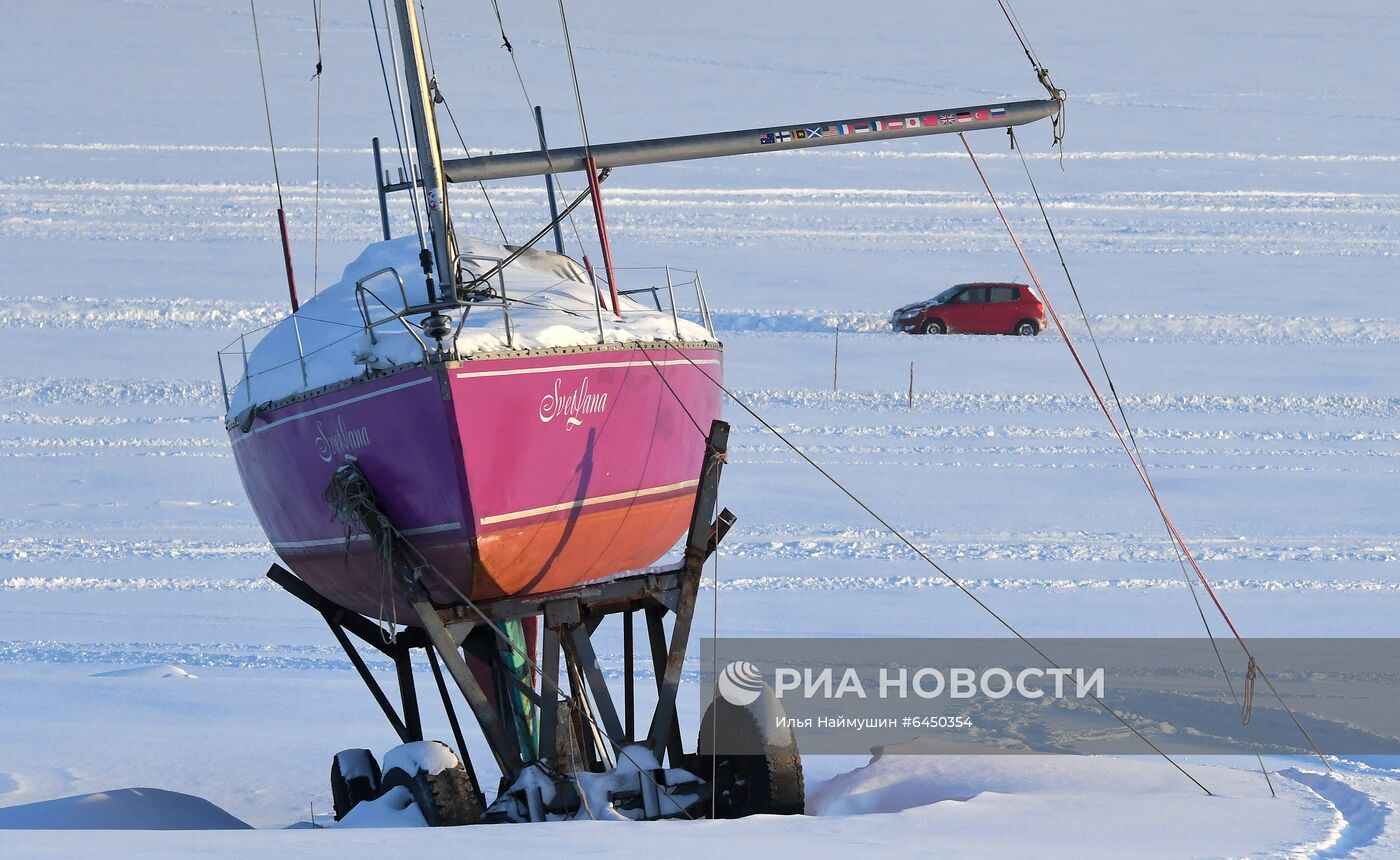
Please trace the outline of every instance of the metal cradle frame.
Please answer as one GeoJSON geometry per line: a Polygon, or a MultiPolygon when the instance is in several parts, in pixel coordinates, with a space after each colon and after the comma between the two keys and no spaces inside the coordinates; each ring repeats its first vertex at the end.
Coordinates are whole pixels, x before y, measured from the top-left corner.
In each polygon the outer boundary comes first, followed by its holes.
{"type": "MultiPolygon", "coordinates": [[[[386,541],[393,549],[394,571],[421,623],[390,636],[378,622],[334,604],[282,566],[273,564],[266,576],[320,613],[400,740],[406,743],[425,739],[413,668],[415,651],[425,653],[460,758],[481,793],[447,681],[449,676],[471,710],[501,772],[503,791],[527,765],[538,760],[557,773],[578,769],[601,771],[611,767],[619,750],[632,744],[645,743],[658,761],[682,768],[688,762],[677,719],[676,704],[703,566],[736,519],[727,509],[715,513],[722,464],[726,461],[728,424],[715,420],[708,436],[682,562],[626,574],[554,592],[443,607],[433,605],[421,581],[422,567],[392,528],[386,532],[376,509],[359,511],[360,523],[376,543],[386,541]],[[471,634],[498,621],[543,618],[542,646],[535,663],[541,675],[537,690],[506,671],[474,672],[467,659],[478,660],[477,669],[499,666],[494,631],[471,634]],[[622,616],[623,690],[619,709],[598,660],[592,637],[609,614],[622,616]],[[645,618],[646,643],[658,700],[649,722],[639,729],[637,718],[635,622],[638,612],[645,618]],[[538,752],[523,749],[494,703],[513,692],[525,696],[539,715],[538,752]],[[397,707],[368,667],[352,637],[387,656],[395,667],[398,690],[397,707]],[[482,684],[482,674],[493,679],[493,697],[482,684]],[[667,615],[673,616],[668,635],[665,623],[667,615]]],[[[365,480],[352,463],[337,472],[337,479],[365,480]]]]}

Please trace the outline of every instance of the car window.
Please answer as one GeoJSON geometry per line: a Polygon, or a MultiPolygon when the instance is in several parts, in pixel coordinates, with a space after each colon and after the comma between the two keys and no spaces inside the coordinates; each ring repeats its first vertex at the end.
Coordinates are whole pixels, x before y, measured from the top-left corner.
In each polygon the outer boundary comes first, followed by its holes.
{"type": "Polygon", "coordinates": [[[966,290],[953,301],[956,303],[964,304],[985,303],[987,300],[987,287],[971,287],[966,290]]]}
{"type": "Polygon", "coordinates": [[[1017,300],[1018,292],[1015,288],[1009,287],[990,287],[990,302],[1008,302],[1017,300]]]}
{"type": "Polygon", "coordinates": [[[954,298],[962,288],[961,286],[955,286],[945,290],[929,302],[929,304],[942,304],[953,300],[954,298]]]}

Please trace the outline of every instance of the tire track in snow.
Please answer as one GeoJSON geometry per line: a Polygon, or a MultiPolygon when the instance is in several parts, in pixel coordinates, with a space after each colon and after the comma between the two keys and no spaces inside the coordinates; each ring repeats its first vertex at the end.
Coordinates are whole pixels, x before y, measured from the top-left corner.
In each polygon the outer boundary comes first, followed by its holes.
{"type": "Polygon", "coordinates": [[[0,591],[47,592],[82,592],[105,591],[119,592],[138,591],[185,592],[242,592],[279,591],[281,587],[266,578],[244,579],[165,577],[140,577],[122,578],[65,576],[55,577],[32,577],[14,576],[0,579],[0,591]]]}
{"type": "MultiPolygon", "coordinates": [[[[934,559],[953,561],[1174,563],[1178,560],[1172,545],[1159,538],[1134,535],[1047,536],[1029,539],[1022,535],[956,540],[914,532],[910,537],[934,559]]],[[[824,559],[849,560],[890,560],[911,558],[908,547],[884,533],[850,529],[826,533],[804,532],[796,527],[786,531],[776,529],[777,539],[747,538],[731,539],[726,544],[725,557],[773,562],[824,559]]],[[[1340,540],[1331,536],[1317,539],[1229,540],[1197,539],[1191,543],[1200,561],[1340,562],[1393,563],[1400,561],[1400,545],[1374,539],[1340,540]]]]}
{"type": "MultiPolygon", "coordinates": [[[[905,392],[883,391],[859,392],[836,392],[806,388],[781,389],[735,389],[735,393],[760,412],[785,409],[843,413],[901,413],[935,412],[941,415],[970,412],[1061,414],[1092,413],[1098,409],[1090,394],[942,392],[915,393],[912,410],[905,392]]],[[[1120,397],[1125,408],[1137,413],[1202,415],[1239,414],[1294,415],[1313,417],[1393,419],[1400,416],[1400,398],[1359,395],[1167,394],[1125,394],[1120,397]]]]}
{"type": "MultiPolygon", "coordinates": [[[[1095,335],[1103,341],[1269,344],[1384,344],[1400,342],[1400,321],[1388,318],[1314,318],[1255,315],[1158,314],[1114,315],[1090,315],[1095,335]]],[[[831,333],[839,329],[843,333],[893,334],[889,311],[776,310],[758,309],[719,309],[711,311],[716,327],[726,333],[831,333]]],[[[1082,324],[1072,318],[1068,323],[1075,337],[1087,337],[1082,324]]],[[[1058,340],[1058,332],[1046,332],[1058,340]]]]}
{"type": "MultiPolygon", "coordinates": [[[[1121,449],[1105,438],[1103,445],[1023,444],[939,445],[862,444],[804,446],[803,450],[810,455],[821,455],[825,463],[829,457],[865,458],[896,457],[901,465],[911,458],[957,455],[997,456],[1052,456],[1056,457],[1119,456],[1121,449]]],[[[1172,447],[1144,446],[1141,451],[1149,457],[1294,458],[1336,457],[1341,458],[1400,458],[1400,450],[1381,450],[1357,447],[1347,449],[1319,448],[1172,447]]],[[[740,442],[729,447],[731,451],[759,454],[783,454],[791,450],[780,443],[740,442]]],[[[51,440],[59,443],[54,447],[65,447],[70,443],[81,448],[88,440],[51,440]]],[[[6,447],[4,440],[0,440],[0,448],[6,447]]],[[[142,440],[132,440],[138,446],[142,440]]],[[[1023,463],[1033,467],[1036,463],[1023,463]]],[[[1199,464],[1207,468],[1211,464],[1199,464]]]]}
{"type": "Polygon", "coordinates": [[[148,427],[178,425],[193,427],[212,426],[221,419],[213,414],[202,414],[190,416],[143,416],[79,415],[75,416],[47,415],[29,411],[0,411],[0,425],[11,426],[55,427],[68,428],[95,427],[148,427]]]}
{"type": "MultiPolygon", "coordinates": [[[[721,583],[720,591],[751,592],[829,592],[914,591],[926,589],[951,589],[956,587],[943,577],[886,576],[882,577],[784,577],[736,577],[721,583]]],[[[972,591],[1041,592],[1050,593],[1124,591],[1173,591],[1186,589],[1187,585],[1181,577],[1060,578],[974,577],[963,576],[959,580],[972,591]]],[[[1215,590],[1223,592],[1306,592],[1400,594],[1400,582],[1370,579],[1327,580],[1309,579],[1214,579],[1210,580],[1215,590]]],[[[701,589],[713,587],[709,582],[704,582],[701,589]]]]}
{"type": "Polygon", "coordinates": [[[264,326],[286,317],[285,304],[266,302],[241,302],[226,300],[183,298],[126,298],[63,296],[24,296],[0,295],[0,327],[26,329],[60,329],[85,328],[97,330],[121,329],[231,329],[246,330],[264,326]]]}
{"type": "MultiPolygon", "coordinates": [[[[948,535],[911,531],[909,536],[936,558],[949,560],[1156,563],[1177,561],[1171,545],[1159,538],[1128,534],[1001,534],[950,539],[948,535]]],[[[42,535],[49,522],[6,522],[6,531],[17,536],[0,538],[0,561],[90,561],[213,558],[217,559],[270,558],[273,552],[265,540],[235,541],[168,539],[117,539],[74,537],[69,529],[60,536],[42,535]]],[[[908,548],[879,530],[841,528],[827,529],[793,525],[763,527],[779,538],[737,536],[726,543],[725,557],[768,561],[827,559],[883,560],[908,558],[908,548]]],[[[1394,563],[1400,560],[1400,545],[1377,537],[1328,537],[1198,539],[1192,543],[1203,561],[1289,561],[1394,563]]]]}
{"type": "MultiPolygon", "coordinates": [[[[28,296],[0,295],[0,327],[20,329],[131,329],[135,330],[250,329],[266,326],[287,316],[282,303],[180,298],[122,298],[75,296],[28,296]]],[[[1386,344],[1400,342],[1400,320],[1385,318],[1314,318],[1255,315],[1203,315],[1145,314],[1141,315],[1096,315],[1090,318],[1098,338],[1109,341],[1167,341],[1197,343],[1290,344],[1386,344]]],[[[757,333],[829,333],[835,331],[892,335],[889,311],[717,309],[711,312],[717,328],[727,335],[757,333]]]]}
{"type": "MultiPolygon", "coordinates": [[[[347,673],[356,668],[337,646],[240,643],[174,643],[156,642],[78,643],[49,640],[0,640],[0,665],[33,663],[82,666],[131,666],[174,665],[182,668],[278,671],[305,671],[347,673]]],[[[598,658],[604,676],[611,680],[622,678],[622,655],[600,651],[598,658]]],[[[393,663],[373,649],[366,649],[362,655],[371,668],[386,672],[393,671],[393,663]]],[[[683,673],[684,681],[699,683],[699,669],[687,668],[683,673]]],[[[414,659],[415,672],[427,673],[430,667],[426,659],[414,659]]],[[[120,679],[94,678],[93,683],[119,683],[120,679]]],[[[651,679],[652,673],[639,667],[638,678],[651,679]]]]}
{"type": "Polygon", "coordinates": [[[1279,771],[1279,775],[1306,786],[1335,809],[1339,825],[1329,837],[1320,844],[1305,847],[1307,858],[1315,859],[1353,857],[1355,852],[1375,843],[1385,830],[1385,823],[1390,811],[1389,806],[1348,784],[1338,775],[1320,773],[1293,768],[1279,771]]]}
{"type": "MultiPolygon", "coordinates": [[[[77,643],[47,640],[0,640],[0,664],[35,663],[93,665],[174,665],[184,667],[221,668],[246,670],[347,671],[355,668],[338,648],[330,646],[299,646],[278,644],[274,650],[264,645],[219,643],[77,643]]],[[[379,668],[390,668],[393,664],[370,649],[363,655],[368,663],[379,668]]]]}
{"type": "Polygon", "coordinates": [[[0,562],[44,561],[81,561],[98,562],[120,560],[217,559],[273,558],[273,552],[266,540],[237,542],[157,538],[147,539],[109,539],[66,536],[58,537],[41,536],[33,533],[41,524],[18,530],[22,536],[0,538],[0,562]]]}
{"type": "Polygon", "coordinates": [[[32,437],[0,438],[0,452],[30,449],[66,449],[89,450],[131,449],[224,449],[228,447],[227,439],[207,438],[136,438],[84,437],[60,438],[32,437]]]}
{"type": "MultiPolygon", "coordinates": [[[[987,201],[975,194],[922,189],[734,188],[666,189],[612,188],[615,232],[638,240],[659,239],[668,244],[758,239],[810,247],[814,242],[845,247],[975,250],[998,238],[1001,229],[987,201]]],[[[1394,215],[1400,212],[1400,194],[1239,189],[1223,191],[1110,191],[1047,198],[1047,206],[1059,210],[1065,239],[1078,250],[1210,253],[1227,246],[1232,253],[1386,255],[1395,247],[1394,215]]],[[[23,238],[82,238],[92,240],[188,241],[209,238],[269,241],[260,220],[270,188],[266,183],[219,183],[60,181],[25,177],[0,180],[0,215],[10,235],[23,238]]],[[[364,240],[366,223],[373,223],[373,197],[355,186],[322,186],[321,235],[328,240],[364,240]]],[[[539,189],[507,188],[499,190],[497,208],[510,219],[532,217],[543,204],[539,189]]],[[[482,202],[466,196],[455,209],[462,230],[491,229],[491,214],[482,202]]],[[[315,188],[302,184],[283,187],[292,208],[308,207],[315,188]]],[[[1003,201],[1017,217],[1031,217],[1034,203],[1027,194],[1012,193],[1003,201]]],[[[1044,240],[1032,233],[1028,238],[1039,248],[1044,240]]]]}
{"type": "Polygon", "coordinates": [[[125,379],[113,380],[100,380],[75,379],[35,375],[37,376],[0,378],[0,403],[20,403],[51,406],[94,406],[101,407],[124,406],[198,406],[203,415],[214,414],[222,404],[219,386],[213,381],[125,379]]]}
{"type": "MultiPolygon", "coordinates": [[[[1056,471],[1117,471],[1133,468],[1112,449],[1071,451],[1029,448],[1018,450],[993,450],[967,449],[960,451],[916,453],[885,451],[863,454],[839,450],[831,453],[806,448],[826,466],[943,469],[967,468],[985,470],[1056,471]],[[1044,462],[1027,458],[1089,456],[1101,460],[1044,462]],[[929,454],[960,454],[961,458],[951,459],[929,454]],[[1003,460],[989,458],[1010,457],[1003,460]]],[[[1366,462],[1364,458],[1379,457],[1395,458],[1396,454],[1367,452],[1355,455],[1356,462],[1339,464],[1334,460],[1315,465],[1250,462],[1236,463],[1215,463],[1195,461],[1179,463],[1163,462],[1158,458],[1177,455],[1200,457],[1221,456],[1223,452],[1205,451],[1199,453],[1147,451],[1152,470],[1167,472],[1185,471],[1194,474],[1225,472],[1274,472],[1320,474],[1364,474],[1368,477],[1400,474],[1400,469],[1384,467],[1393,464],[1366,462]]],[[[760,450],[756,457],[743,446],[731,446],[732,462],[750,465],[789,465],[798,462],[784,445],[760,450]]],[[[1297,456],[1287,452],[1252,452],[1235,455],[1255,458],[1297,456]]],[[[1326,452],[1307,454],[1315,458],[1328,457],[1326,452]]]]}
{"type": "MultiPolygon", "coordinates": [[[[758,410],[799,409],[841,413],[936,412],[941,414],[979,412],[1008,413],[1088,413],[1096,408],[1090,394],[943,392],[917,393],[911,411],[905,391],[834,392],[808,388],[764,389],[735,388],[734,392],[758,410]]],[[[200,406],[204,415],[214,414],[221,404],[218,385],[209,381],[169,380],[124,380],[102,381],[37,376],[0,378],[0,403],[75,406],[200,406]]],[[[1169,414],[1258,414],[1342,418],[1400,418],[1400,397],[1378,397],[1362,395],[1174,394],[1123,394],[1123,406],[1140,413],[1169,414]]]]}
{"type": "MultiPolygon", "coordinates": [[[[989,439],[998,437],[1012,439],[1095,440],[1114,441],[1112,433],[1097,426],[1045,427],[1026,425],[807,425],[790,423],[775,425],[786,437],[804,437],[865,439],[874,438],[905,439],[989,439]]],[[[1136,426],[1133,431],[1138,440],[1155,441],[1159,440],[1201,442],[1314,442],[1327,445],[1354,443],[1400,442],[1400,430],[1310,431],[1218,429],[1200,430],[1136,426]]],[[[767,431],[759,425],[730,423],[736,433],[760,435],[767,431]]]]}
{"type": "MultiPolygon", "coordinates": [[[[48,593],[89,592],[251,593],[256,592],[280,592],[280,588],[266,578],[252,579],[145,577],[123,578],[91,577],[14,577],[0,578],[0,592],[48,593]]],[[[946,579],[936,576],[791,576],[738,577],[721,581],[721,591],[750,592],[771,592],[912,591],[953,587],[946,579]]],[[[1051,578],[1007,577],[964,577],[964,583],[977,590],[1062,592],[1085,591],[1173,591],[1187,588],[1180,576],[1174,577],[1051,578]]],[[[1400,593],[1400,581],[1376,579],[1300,579],[1235,578],[1211,580],[1218,591],[1275,592],[1400,593]]],[[[700,585],[703,590],[714,587],[708,579],[700,585]]]]}
{"type": "Polygon", "coordinates": [[[233,457],[227,438],[207,437],[176,438],[146,437],[117,438],[108,436],[70,437],[21,436],[0,439],[0,459],[49,459],[116,455],[141,457],[226,459],[233,457]]]}

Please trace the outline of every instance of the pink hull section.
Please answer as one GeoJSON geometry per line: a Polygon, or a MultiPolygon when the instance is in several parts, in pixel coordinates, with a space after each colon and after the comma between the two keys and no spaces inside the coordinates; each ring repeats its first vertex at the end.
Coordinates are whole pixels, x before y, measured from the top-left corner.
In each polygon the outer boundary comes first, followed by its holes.
{"type": "MultiPolygon", "coordinates": [[[[239,471],[252,505],[276,551],[294,572],[335,603],[372,616],[411,614],[403,602],[391,606],[388,575],[363,537],[347,538],[323,497],[334,467],[352,455],[373,483],[389,516],[442,573],[473,599],[549,591],[654,563],[679,539],[687,525],[708,427],[720,410],[720,381],[721,349],[703,345],[678,351],[671,347],[569,350],[546,354],[487,356],[445,365],[435,373],[418,368],[348,386],[258,414],[249,431],[230,430],[239,471]]],[[[425,579],[434,598],[444,604],[459,602],[449,589],[430,575],[425,579]]]]}

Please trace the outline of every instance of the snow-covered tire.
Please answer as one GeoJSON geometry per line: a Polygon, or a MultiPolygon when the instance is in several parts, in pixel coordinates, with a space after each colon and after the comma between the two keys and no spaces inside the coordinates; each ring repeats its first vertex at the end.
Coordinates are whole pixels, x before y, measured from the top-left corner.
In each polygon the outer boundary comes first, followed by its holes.
{"type": "MultiPolygon", "coordinates": [[[[383,773],[382,790],[400,786],[407,788],[426,823],[432,827],[465,825],[477,823],[484,813],[478,792],[469,775],[455,755],[441,742],[431,741],[443,747],[452,758],[454,765],[433,773],[420,767],[412,775],[399,766],[390,767],[383,773]]],[[[393,755],[392,751],[385,758],[387,764],[393,755]]]]}
{"type": "Polygon", "coordinates": [[[359,803],[376,799],[381,794],[381,775],[379,766],[372,753],[366,749],[346,749],[336,754],[333,760],[330,778],[335,821],[339,821],[359,803]]]}
{"type": "Polygon", "coordinates": [[[1039,332],[1039,326],[1034,320],[1022,320],[1016,324],[1012,334],[1020,336],[1036,336],[1039,332]]]}
{"type": "Polygon", "coordinates": [[[708,781],[714,776],[714,815],[718,818],[731,819],[757,814],[797,815],[805,812],[805,786],[799,750],[791,728],[778,728],[761,725],[760,713],[768,719],[784,713],[773,692],[765,686],[758,701],[748,706],[737,706],[718,696],[707,709],[701,723],[697,749],[698,776],[708,781]],[[713,755],[716,719],[723,738],[719,746],[724,751],[713,755]]]}
{"type": "Polygon", "coordinates": [[[945,334],[947,331],[947,327],[941,320],[931,319],[924,323],[919,329],[922,334],[932,335],[945,334]]]}

